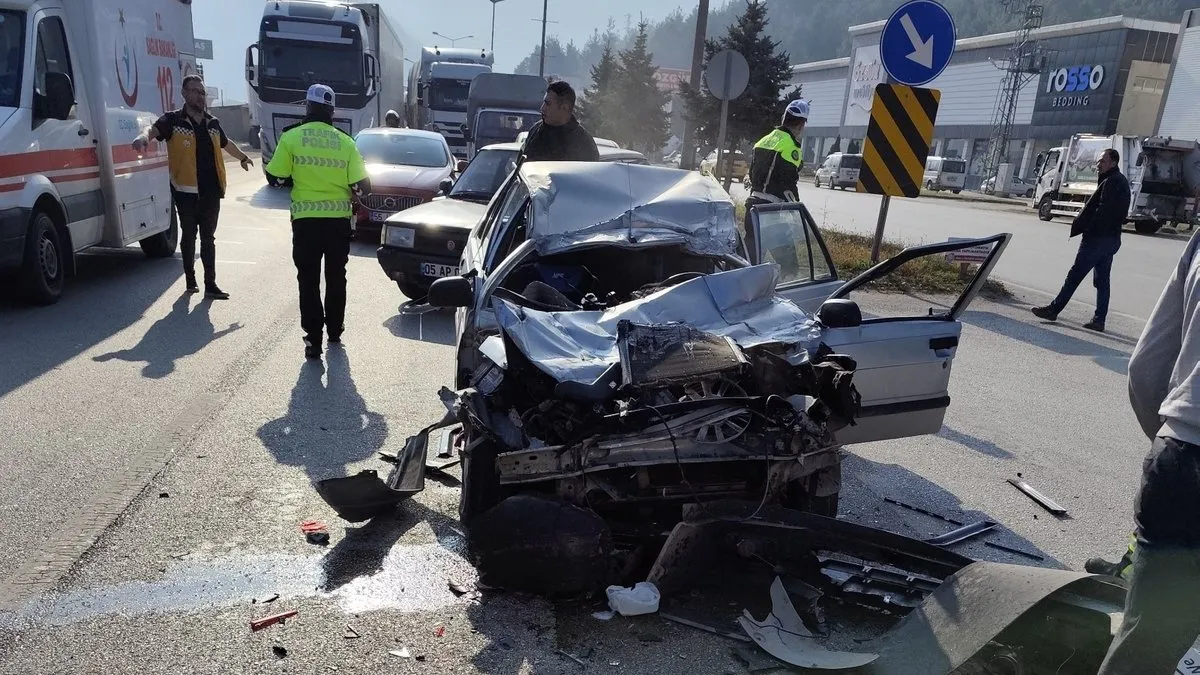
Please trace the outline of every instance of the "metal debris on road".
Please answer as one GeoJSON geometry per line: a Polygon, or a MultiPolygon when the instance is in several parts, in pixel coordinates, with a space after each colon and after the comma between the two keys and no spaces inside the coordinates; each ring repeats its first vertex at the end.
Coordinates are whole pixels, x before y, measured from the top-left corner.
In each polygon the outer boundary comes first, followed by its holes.
{"type": "Polygon", "coordinates": [[[252,631],[258,631],[278,623],[282,624],[288,619],[292,618],[298,615],[298,610],[292,610],[259,619],[250,621],[250,627],[252,631]]]}
{"type": "Polygon", "coordinates": [[[943,547],[955,544],[988,531],[996,527],[997,523],[989,520],[983,520],[977,522],[968,524],[938,536],[923,540],[923,542],[943,547]]]}
{"type": "Polygon", "coordinates": [[[346,639],[357,639],[361,637],[361,634],[354,628],[350,625],[346,625],[346,630],[343,636],[345,640],[346,639]]]}
{"type": "Polygon", "coordinates": [[[185,552],[177,553],[170,556],[175,559],[182,559],[192,554],[190,550],[185,552]]]}
{"type": "Polygon", "coordinates": [[[582,667],[586,667],[586,663],[584,661],[577,657],[560,649],[555,652],[575,662],[582,667]]]}
{"type": "Polygon", "coordinates": [[[697,622],[674,615],[666,613],[659,613],[660,617],[668,621],[730,639],[741,642],[752,643],[753,641],[746,636],[722,630],[697,622]]]}
{"type": "Polygon", "coordinates": [[[411,654],[408,648],[405,646],[397,650],[390,650],[388,653],[391,655],[406,659],[411,658],[411,654]]]}
{"type": "Polygon", "coordinates": [[[252,604],[267,604],[275,601],[279,599],[280,595],[278,593],[274,593],[274,594],[261,598],[256,598],[252,599],[252,604]]]}
{"type": "Polygon", "coordinates": [[[964,525],[964,523],[955,519],[912,505],[885,496],[884,501],[909,510],[941,520],[960,527],[964,525]]]}
{"type": "Polygon", "coordinates": [[[1036,561],[1043,561],[1046,559],[1043,556],[1018,549],[1009,547],[991,542],[984,542],[985,546],[1017,555],[1036,561]]]}
{"type": "Polygon", "coordinates": [[[1035,501],[1045,509],[1056,516],[1067,516],[1067,510],[1053,500],[1034,488],[1023,480],[1010,478],[1006,481],[1014,486],[1035,501]]]}

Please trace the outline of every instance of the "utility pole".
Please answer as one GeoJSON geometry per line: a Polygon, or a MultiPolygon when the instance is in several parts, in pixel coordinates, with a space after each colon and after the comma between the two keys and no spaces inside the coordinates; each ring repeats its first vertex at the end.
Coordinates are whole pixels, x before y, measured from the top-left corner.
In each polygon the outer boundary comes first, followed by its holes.
{"type": "Polygon", "coordinates": [[[1000,0],[1000,4],[1019,18],[1020,22],[1003,68],[1005,75],[1001,85],[992,123],[992,129],[983,168],[983,179],[997,178],[994,188],[998,193],[1002,187],[997,175],[1000,164],[1009,162],[1008,149],[1016,116],[1016,107],[1021,90],[1028,81],[1043,71],[1047,61],[1047,53],[1030,34],[1042,25],[1044,8],[1041,0],[1000,0]]]}
{"type": "Polygon", "coordinates": [[[490,0],[493,6],[492,13],[491,34],[490,49],[494,54],[495,21],[496,23],[496,5],[504,0],[490,0]]]}
{"type": "MultiPolygon", "coordinates": [[[[701,87],[706,33],[709,10],[709,0],[699,0],[699,6],[697,14],[690,80],[690,86],[697,90],[701,87]]],[[[695,132],[694,123],[685,115],[684,131],[682,141],[681,168],[691,170],[696,168],[695,143],[695,132]]]]}
{"type": "Polygon", "coordinates": [[[546,37],[546,27],[548,16],[548,0],[544,0],[542,21],[541,45],[539,57],[539,77],[544,78],[546,37]]]}

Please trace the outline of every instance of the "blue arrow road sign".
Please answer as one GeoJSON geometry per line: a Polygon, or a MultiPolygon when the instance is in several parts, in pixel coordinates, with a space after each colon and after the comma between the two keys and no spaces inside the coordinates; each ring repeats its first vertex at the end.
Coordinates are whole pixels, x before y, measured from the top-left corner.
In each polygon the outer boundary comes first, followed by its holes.
{"type": "Polygon", "coordinates": [[[956,31],[953,19],[948,11],[940,4],[932,0],[909,0],[894,11],[884,27],[880,43],[881,57],[885,70],[892,79],[899,83],[911,86],[921,86],[936,78],[948,65],[955,49],[956,31]]]}

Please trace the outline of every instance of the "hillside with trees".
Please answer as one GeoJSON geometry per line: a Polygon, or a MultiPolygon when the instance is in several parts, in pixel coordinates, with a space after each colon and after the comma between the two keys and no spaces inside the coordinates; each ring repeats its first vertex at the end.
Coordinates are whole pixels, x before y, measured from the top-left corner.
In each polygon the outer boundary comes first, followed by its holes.
{"type": "MultiPolygon", "coordinates": [[[[848,56],[851,51],[847,27],[887,18],[902,0],[855,0],[851,2],[816,2],[792,0],[774,0],[767,3],[768,36],[779,43],[779,51],[787,54],[792,64],[848,56]]],[[[620,17],[620,24],[611,21],[604,31],[598,30],[581,45],[548,38],[546,50],[546,73],[589,81],[591,68],[599,63],[606,44],[616,51],[632,48],[638,32],[634,17],[620,17]]],[[[1124,15],[1136,18],[1178,22],[1184,11],[1196,5],[1196,0],[1045,0],[1044,25],[1124,15]]],[[[690,68],[696,9],[677,10],[661,21],[647,26],[646,50],[655,56],[655,67],[690,68]]],[[[1017,22],[1000,0],[941,0],[954,16],[960,39],[1015,29],[1017,22]]],[[[709,37],[725,34],[746,8],[746,0],[712,0],[713,9],[708,25],[709,37]]],[[[539,49],[534,45],[529,55],[518,65],[516,72],[537,74],[539,49]]]]}

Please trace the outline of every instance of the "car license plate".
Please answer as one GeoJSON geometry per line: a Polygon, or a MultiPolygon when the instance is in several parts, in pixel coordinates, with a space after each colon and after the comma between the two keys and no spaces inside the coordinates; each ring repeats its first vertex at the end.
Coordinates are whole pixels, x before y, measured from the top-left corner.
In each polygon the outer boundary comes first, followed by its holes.
{"type": "Polygon", "coordinates": [[[386,221],[388,217],[393,214],[388,212],[372,211],[371,210],[369,218],[371,222],[382,222],[386,221]]]}
{"type": "Polygon", "coordinates": [[[438,278],[452,276],[458,273],[458,268],[452,265],[448,265],[425,262],[421,264],[421,274],[424,276],[438,278]]]}

